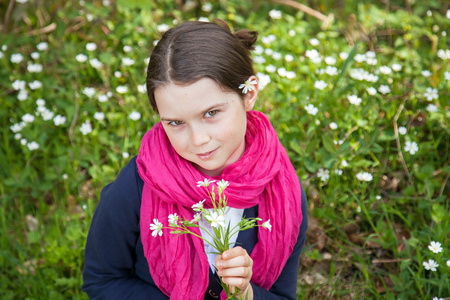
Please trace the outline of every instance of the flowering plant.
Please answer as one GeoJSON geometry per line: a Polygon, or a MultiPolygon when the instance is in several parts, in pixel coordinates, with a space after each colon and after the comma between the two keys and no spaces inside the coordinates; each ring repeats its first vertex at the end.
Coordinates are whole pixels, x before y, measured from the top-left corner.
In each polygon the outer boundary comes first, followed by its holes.
{"type": "MultiPolygon", "coordinates": [[[[213,180],[204,179],[204,181],[197,182],[197,187],[206,189],[213,206],[212,210],[205,209],[204,204],[205,200],[200,201],[191,207],[195,213],[192,220],[180,219],[176,213],[168,215],[169,227],[163,227],[163,224],[155,218],[150,226],[153,237],[160,236],[163,234],[162,229],[166,228],[170,229],[170,233],[179,235],[184,234],[190,234],[199,238],[213,247],[218,252],[211,252],[214,254],[220,255],[231,247],[235,243],[231,242],[231,238],[239,232],[258,226],[271,230],[270,220],[257,225],[257,221],[262,221],[262,218],[248,218],[242,217],[241,221],[233,227],[225,221],[225,212],[227,205],[227,198],[224,192],[229,183],[223,179],[217,182],[213,180]],[[211,239],[207,239],[200,235],[192,231],[192,227],[197,227],[208,234],[211,239]],[[201,222],[202,217],[208,222],[212,229],[212,232],[202,227],[201,222]],[[217,187],[217,193],[215,190],[215,186],[211,183],[216,183],[217,187]],[[210,189],[207,188],[211,185],[210,189]]],[[[230,287],[222,281],[222,277],[219,276],[220,283],[227,296],[227,299],[239,299],[235,296],[239,295],[240,299],[243,299],[240,289],[236,288],[233,294],[230,287]]]]}

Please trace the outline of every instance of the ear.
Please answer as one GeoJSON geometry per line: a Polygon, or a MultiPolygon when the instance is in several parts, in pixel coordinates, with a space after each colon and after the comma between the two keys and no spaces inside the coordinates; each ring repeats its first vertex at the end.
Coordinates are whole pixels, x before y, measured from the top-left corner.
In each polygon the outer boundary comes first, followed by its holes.
{"type": "Polygon", "coordinates": [[[253,85],[253,89],[252,90],[247,92],[244,99],[245,108],[247,112],[252,110],[255,104],[257,98],[259,87],[258,79],[256,76],[252,75],[253,76],[250,76],[248,80],[251,81],[253,80],[257,82],[257,83],[253,85]]]}

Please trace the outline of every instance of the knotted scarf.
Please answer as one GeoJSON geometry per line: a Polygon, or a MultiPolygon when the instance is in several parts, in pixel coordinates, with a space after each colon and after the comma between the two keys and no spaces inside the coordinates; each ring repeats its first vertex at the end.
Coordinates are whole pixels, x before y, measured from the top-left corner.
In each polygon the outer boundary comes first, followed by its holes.
{"type": "MultiPolygon", "coordinates": [[[[192,220],[194,213],[191,206],[206,198],[204,208],[213,208],[204,187],[200,188],[195,184],[206,179],[225,180],[230,183],[225,191],[228,201],[227,206],[243,209],[258,205],[258,217],[265,221],[270,220],[272,231],[262,228],[258,229],[258,240],[250,256],[253,260],[253,275],[251,281],[255,284],[268,290],[274,283],[283,269],[296,243],[302,218],[301,207],[301,191],[298,178],[285,150],[279,141],[275,131],[266,116],[262,112],[250,111],[247,115],[246,149],[242,157],[236,162],[226,167],[220,176],[211,178],[198,171],[191,163],[178,155],[175,151],[166,135],[161,123],[157,124],[143,136],[137,162],[139,175],[145,182],[142,195],[140,227],[144,252],[152,278],[161,291],[173,299],[203,299],[208,285],[210,268],[202,240],[190,234],[177,236],[164,229],[162,236],[153,237],[149,225],[157,218],[164,226],[168,226],[168,215],[175,213],[182,219],[192,220]]],[[[194,232],[200,235],[199,228],[192,228],[194,232]]]]}

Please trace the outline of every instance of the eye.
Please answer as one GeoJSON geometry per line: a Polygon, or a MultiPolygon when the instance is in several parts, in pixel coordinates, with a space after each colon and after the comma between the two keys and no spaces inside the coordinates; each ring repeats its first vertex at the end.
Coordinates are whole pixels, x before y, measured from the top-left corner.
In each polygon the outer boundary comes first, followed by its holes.
{"type": "Polygon", "coordinates": [[[218,110],[212,110],[210,111],[205,114],[205,116],[209,118],[215,116],[218,112],[218,110]]]}
{"type": "Polygon", "coordinates": [[[174,126],[178,126],[183,124],[183,121],[172,121],[168,123],[169,125],[174,126]]]}

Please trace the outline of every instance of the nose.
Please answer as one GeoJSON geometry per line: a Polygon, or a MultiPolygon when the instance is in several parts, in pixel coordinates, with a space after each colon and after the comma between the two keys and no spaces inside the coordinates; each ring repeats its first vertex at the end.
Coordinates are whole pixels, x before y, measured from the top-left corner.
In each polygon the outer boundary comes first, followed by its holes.
{"type": "Polygon", "coordinates": [[[203,145],[207,143],[211,140],[211,137],[204,125],[202,127],[201,123],[199,126],[192,126],[190,129],[190,140],[193,146],[199,146],[203,145]]]}

